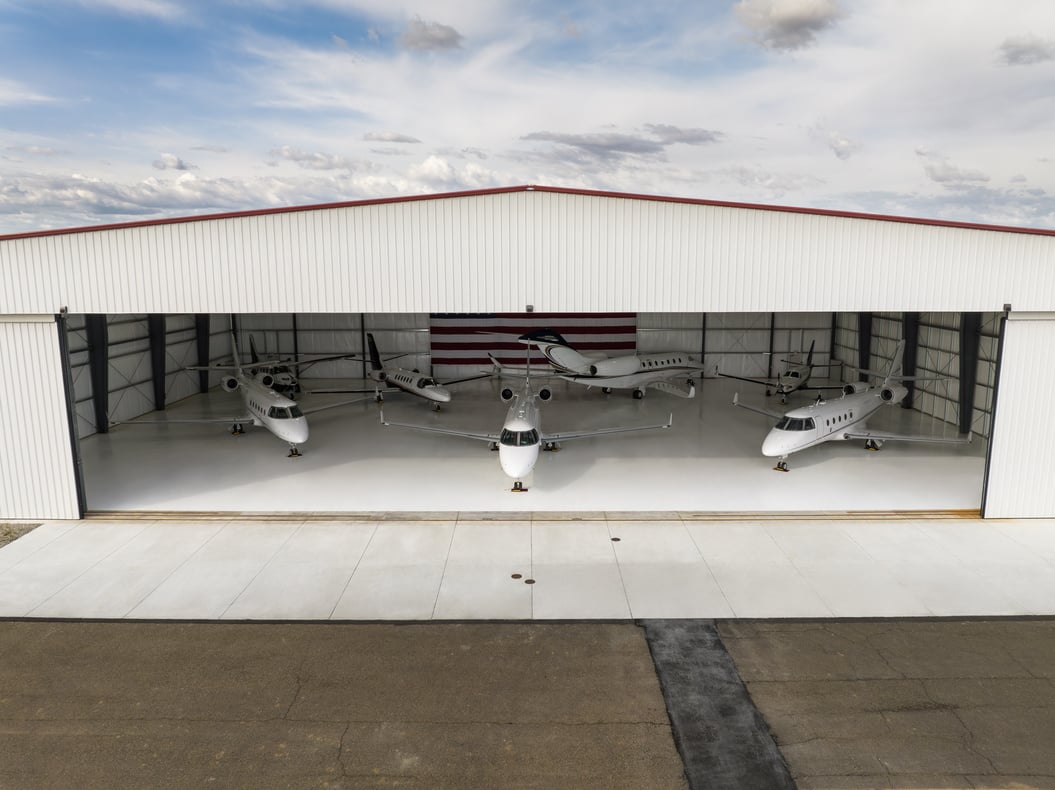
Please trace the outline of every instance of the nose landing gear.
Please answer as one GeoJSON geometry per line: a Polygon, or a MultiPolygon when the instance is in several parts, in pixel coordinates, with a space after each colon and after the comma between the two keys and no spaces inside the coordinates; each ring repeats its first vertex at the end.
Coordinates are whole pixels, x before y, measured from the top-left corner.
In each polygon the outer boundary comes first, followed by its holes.
{"type": "Polygon", "coordinates": [[[293,458],[297,458],[302,456],[298,449],[296,444],[292,443],[289,443],[290,451],[287,457],[293,458]]]}
{"type": "Polygon", "coordinates": [[[787,462],[785,456],[780,459],[777,464],[774,468],[775,471],[788,472],[789,470],[787,462]]]}
{"type": "Polygon", "coordinates": [[[518,493],[526,492],[528,489],[524,487],[522,481],[518,480],[514,482],[511,492],[518,493]]]}

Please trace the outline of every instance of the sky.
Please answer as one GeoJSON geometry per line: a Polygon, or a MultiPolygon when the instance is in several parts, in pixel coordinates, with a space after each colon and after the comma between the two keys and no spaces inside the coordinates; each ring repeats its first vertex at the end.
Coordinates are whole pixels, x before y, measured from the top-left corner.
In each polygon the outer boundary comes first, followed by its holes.
{"type": "Polygon", "coordinates": [[[511,0],[299,0],[0,0],[0,234],[232,211],[531,184],[1055,229],[1055,3],[1047,0],[674,0],[663,2],[511,0]]]}

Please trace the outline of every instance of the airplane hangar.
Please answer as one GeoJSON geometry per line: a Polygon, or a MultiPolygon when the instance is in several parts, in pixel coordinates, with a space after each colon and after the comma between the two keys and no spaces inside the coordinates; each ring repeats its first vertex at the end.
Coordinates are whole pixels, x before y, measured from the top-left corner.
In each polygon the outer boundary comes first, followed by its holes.
{"type": "MultiPolygon", "coordinates": [[[[78,518],[91,511],[357,512],[362,511],[691,511],[724,513],[970,510],[989,518],[1055,516],[1047,463],[1055,429],[1046,415],[1055,380],[1055,231],[530,186],[249,212],[0,237],[0,358],[12,379],[0,400],[0,519],[78,518]],[[512,494],[494,458],[476,443],[383,426],[372,397],[316,415],[303,458],[287,458],[283,444],[260,428],[231,438],[222,424],[182,424],[179,420],[241,411],[215,372],[187,368],[230,359],[229,327],[235,325],[243,355],[252,340],[263,355],[364,354],[368,332],[403,365],[450,379],[479,369],[475,363],[435,370],[437,324],[444,316],[507,317],[515,327],[526,321],[598,324],[614,315],[631,330],[638,353],[684,351],[703,361],[703,376],[691,401],[651,390],[643,400],[555,381],[545,425],[566,430],[673,420],[673,429],[578,442],[541,459],[526,493],[512,494]],[[760,452],[766,418],[732,407],[732,396],[780,411],[812,402],[812,391],[793,393],[785,407],[749,383],[714,376],[713,371],[770,379],[783,358],[811,347],[833,381],[858,381],[858,368],[882,369],[904,340],[906,372],[917,375],[904,408],[882,408],[870,427],[973,439],[970,444],[886,444],[880,453],[863,453],[860,442],[831,442],[793,455],[790,474],[778,474],[760,452]],[[164,417],[147,424],[128,423],[160,409],[164,417]]],[[[387,397],[385,417],[470,430],[496,430],[505,409],[491,380],[467,382],[438,414],[409,398],[387,397]]],[[[365,377],[367,364],[359,359],[324,362],[301,374],[304,386],[365,377]]],[[[321,404],[349,397],[318,393],[321,404]]]]}

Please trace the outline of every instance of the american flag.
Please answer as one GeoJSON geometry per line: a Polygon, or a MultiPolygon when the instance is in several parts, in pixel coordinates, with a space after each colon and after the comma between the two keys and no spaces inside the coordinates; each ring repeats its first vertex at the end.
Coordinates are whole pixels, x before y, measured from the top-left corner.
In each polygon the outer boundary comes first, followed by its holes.
{"type": "MultiPolygon", "coordinates": [[[[477,368],[490,365],[489,352],[503,364],[524,366],[529,348],[517,341],[519,336],[533,330],[545,328],[557,331],[573,346],[580,350],[599,350],[609,354],[633,353],[636,349],[636,313],[532,313],[453,314],[439,313],[430,315],[430,340],[433,374],[438,376],[463,375],[466,367],[477,368]]],[[[546,359],[537,349],[531,348],[531,363],[548,366],[546,359]]]]}

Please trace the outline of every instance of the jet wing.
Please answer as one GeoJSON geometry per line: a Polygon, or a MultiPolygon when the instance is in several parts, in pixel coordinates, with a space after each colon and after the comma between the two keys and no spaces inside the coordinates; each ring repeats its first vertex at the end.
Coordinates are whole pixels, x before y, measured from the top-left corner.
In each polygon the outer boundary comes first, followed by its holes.
{"type": "Polygon", "coordinates": [[[742,403],[739,402],[739,393],[734,393],[733,405],[766,416],[776,419],[780,419],[784,416],[783,413],[771,410],[742,403]]]}
{"type": "Polygon", "coordinates": [[[618,427],[576,432],[551,433],[542,435],[542,442],[561,442],[584,438],[621,433],[670,428],[672,424],[672,412],[667,422],[660,424],[626,427],[618,427]]]}
{"type": "Polygon", "coordinates": [[[238,416],[220,417],[186,418],[160,419],[152,419],[148,420],[136,419],[126,421],[110,422],[109,426],[128,425],[154,425],[177,424],[197,424],[220,423],[228,424],[241,423],[254,423],[254,417],[250,413],[238,416]]]}
{"type": "Polygon", "coordinates": [[[863,431],[844,434],[845,438],[854,440],[859,439],[878,441],[901,441],[952,444],[967,444],[972,442],[973,432],[969,432],[965,437],[948,438],[931,435],[914,434],[902,434],[886,433],[875,431],[863,431]]]}
{"type": "Polygon", "coordinates": [[[686,388],[669,380],[657,381],[650,383],[648,387],[668,394],[687,399],[692,399],[695,395],[695,383],[690,379],[686,388]]]}
{"type": "Polygon", "coordinates": [[[469,377],[453,380],[438,382],[439,386],[448,386],[488,378],[492,378],[494,374],[490,372],[473,375],[469,377]]]}
{"type": "Polygon", "coordinates": [[[715,372],[717,376],[765,386],[772,388],[776,388],[779,384],[779,382],[738,376],[730,374],[726,374],[721,372],[716,369],[715,372]]]}
{"type": "Polygon", "coordinates": [[[498,442],[500,438],[500,434],[469,432],[435,426],[395,422],[386,420],[383,415],[383,410],[381,410],[381,422],[383,426],[399,427],[454,436],[488,442],[498,442]]]}

